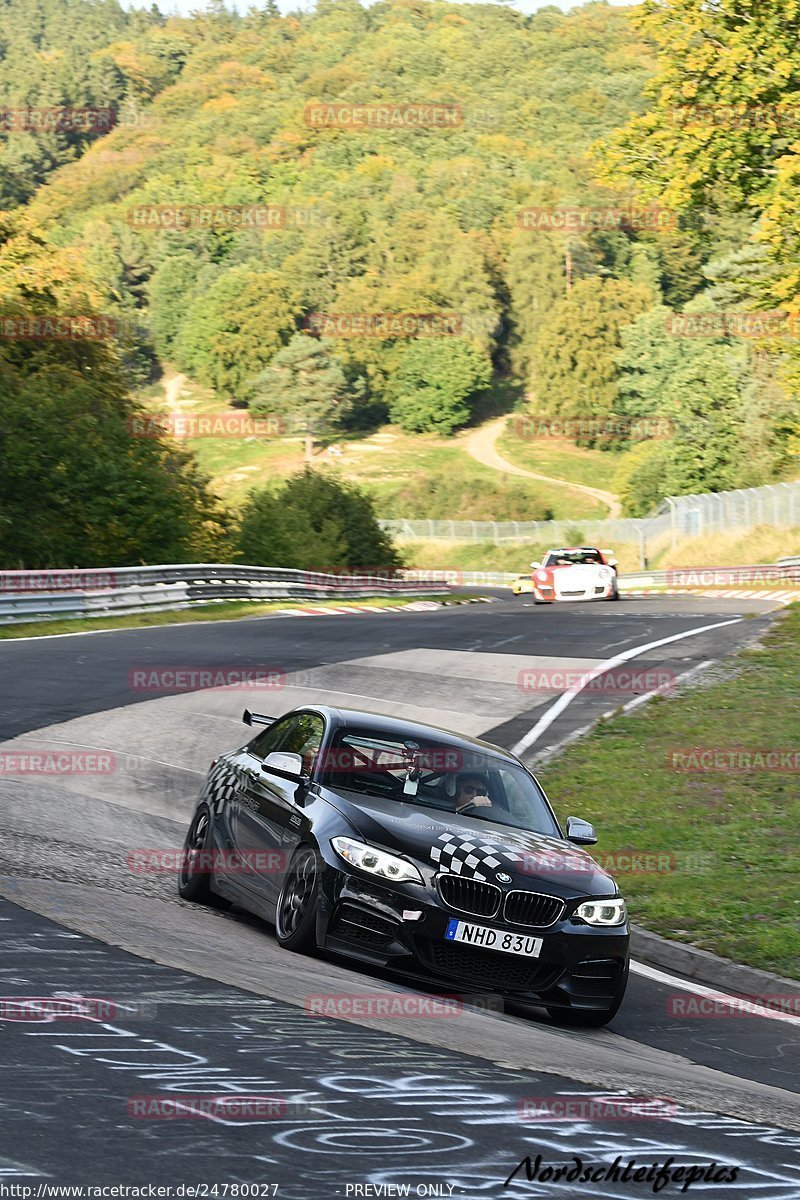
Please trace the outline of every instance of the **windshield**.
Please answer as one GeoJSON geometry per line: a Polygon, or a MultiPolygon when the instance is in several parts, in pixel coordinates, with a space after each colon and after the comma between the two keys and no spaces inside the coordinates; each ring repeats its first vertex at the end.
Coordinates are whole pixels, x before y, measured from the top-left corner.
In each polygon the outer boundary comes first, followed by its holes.
{"type": "Polygon", "coordinates": [[[461,812],[471,818],[558,837],[560,833],[542,792],[532,777],[520,766],[499,756],[450,745],[446,742],[422,736],[407,740],[379,732],[348,727],[338,731],[320,763],[320,783],[335,790],[391,799],[398,803],[450,812],[461,812]]]}
{"type": "Polygon", "coordinates": [[[602,564],[603,560],[599,552],[595,549],[574,549],[553,552],[549,553],[543,565],[546,567],[581,564],[602,564]]]}

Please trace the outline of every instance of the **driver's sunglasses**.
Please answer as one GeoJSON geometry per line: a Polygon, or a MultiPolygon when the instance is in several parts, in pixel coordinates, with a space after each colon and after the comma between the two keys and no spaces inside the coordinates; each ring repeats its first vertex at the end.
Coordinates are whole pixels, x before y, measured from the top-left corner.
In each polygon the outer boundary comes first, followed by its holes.
{"type": "Polygon", "coordinates": [[[477,785],[479,786],[468,785],[464,785],[462,789],[463,792],[468,795],[487,795],[487,790],[485,786],[477,785]]]}

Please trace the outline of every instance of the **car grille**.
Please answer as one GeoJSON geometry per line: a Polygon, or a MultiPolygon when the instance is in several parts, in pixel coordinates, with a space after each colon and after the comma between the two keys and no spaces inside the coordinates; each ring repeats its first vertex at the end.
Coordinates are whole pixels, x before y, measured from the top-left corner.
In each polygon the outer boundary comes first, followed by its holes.
{"type": "Polygon", "coordinates": [[[505,920],[511,924],[522,925],[533,928],[545,928],[551,926],[562,916],[566,906],[564,901],[552,896],[526,891],[516,890],[508,893],[505,900],[503,915],[505,920]]]}
{"type": "Polygon", "coordinates": [[[492,917],[498,912],[502,896],[501,889],[496,885],[453,874],[444,874],[437,877],[436,882],[440,897],[447,906],[462,912],[477,916],[492,917]]]}
{"type": "Polygon", "coordinates": [[[594,594],[602,594],[605,589],[604,585],[594,586],[594,594]]]}
{"type": "Polygon", "coordinates": [[[398,925],[390,919],[379,914],[344,901],[337,910],[329,928],[329,936],[357,942],[374,947],[387,948],[395,939],[398,925]]]}
{"type": "Polygon", "coordinates": [[[439,942],[420,938],[419,953],[423,962],[438,973],[476,984],[493,985],[501,990],[506,989],[537,992],[544,991],[551,987],[563,973],[563,967],[524,959],[514,956],[456,944],[446,941],[439,942]]]}
{"type": "Polygon", "coordinates": [[[579,589],[577,590],[562,590],[559,594],[562,596],[576,597],[577,596],[585,596],[585,589],[579,589]]]}

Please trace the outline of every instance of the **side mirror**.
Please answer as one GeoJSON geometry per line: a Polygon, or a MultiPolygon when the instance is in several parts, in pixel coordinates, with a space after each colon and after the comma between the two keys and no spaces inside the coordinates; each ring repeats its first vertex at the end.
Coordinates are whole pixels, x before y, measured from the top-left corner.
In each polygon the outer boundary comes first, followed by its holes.
{"type": "Polygon", "coordinates": [[[263,770],[270,771],[296,782],[302,782],[305,777],[303,767],[303,759],[299,753],[274,751],[268,754],[263,763],[263,770]]]}
{"type": "Polygon", "coordinates": [[[541,567],[541,562],[537,561],[535,561],[530,563],[530,567],[533,569],[537,569],[541,567]]]}
{"type": "Polygon", "coordinates": [[[597,837],[593,825],[581,819],[570,816],[566,822],[566,838],[575,844],[580,845],[593,845],[597,843],[597,837]]]}
{"type": "Polygon", "coordinates": [[[618,565],[618,560],[615,558],[608,558],[606,561],[608,566],[615,567],[618,565]]]}

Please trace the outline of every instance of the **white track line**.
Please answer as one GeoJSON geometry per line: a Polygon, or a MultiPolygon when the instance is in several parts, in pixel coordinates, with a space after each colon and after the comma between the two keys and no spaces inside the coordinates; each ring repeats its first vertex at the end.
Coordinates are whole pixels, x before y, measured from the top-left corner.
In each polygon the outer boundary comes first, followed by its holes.
{"type": "MultiPolygon", "coordinates": [[[[631,961],[631,970],[635,973],[659,983],[675,986],[679,989],[704,998],[712,998],[715,1002],[741,1014],[780,1021],[800,1027],[800,1017],[761,1005],[755,1001],[718,991],[704,985],[685,980],[644,964],[631,961]]],[[[800,1007],[800,998],[796,1003],[800,1007]]]]}
{"type": "Polygon", "coordinates": [[[737,618],[704,626],[677,634],[633,648],[609,659],[589,671],[582,674],[580,682],[562,694],[528,732],[510,749],[517,757],[533,745],[592,679],[619,665],[659,647],[712,630],[741,622],[745,618],[737,618]]]}

